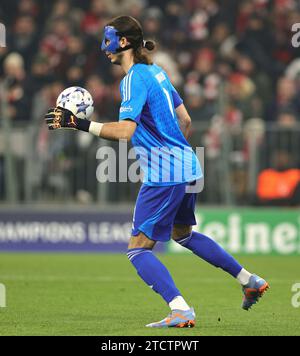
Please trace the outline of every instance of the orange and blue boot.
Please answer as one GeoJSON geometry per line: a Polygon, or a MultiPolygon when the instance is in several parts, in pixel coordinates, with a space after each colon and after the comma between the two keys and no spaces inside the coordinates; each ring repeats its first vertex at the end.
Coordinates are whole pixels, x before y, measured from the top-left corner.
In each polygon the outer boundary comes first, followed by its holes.
{"type": "Polygon", "coordinates": [[[252,305],[256,304],[263,295],[267,290],[269,288],[269,284],[263,279],[254,274],[250,277],[248,284],[242,287],[242,292],[243,290],[244,296],[242,306],[243,310],[249,310],[252,306],[252,305]]]}
{"type": "Polygon", "coordinates": [[[178,310],[174,310],[164,319],[158,322],[156,322],[146,325],[146,327],[159,328],[175,327],[178,328],[191,328],[195,326],[195,320],[196,316],[193,308],[190,308],[190,309],[186,311],[178,310]]]}

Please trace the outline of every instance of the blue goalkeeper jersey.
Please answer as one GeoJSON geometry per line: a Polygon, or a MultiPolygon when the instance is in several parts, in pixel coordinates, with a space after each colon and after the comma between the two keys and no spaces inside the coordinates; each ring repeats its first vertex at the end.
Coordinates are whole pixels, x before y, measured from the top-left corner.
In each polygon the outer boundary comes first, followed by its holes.
{"type": "Polygon", "coordinates": [[[175,109],[183,102],[176,90],[173,86],[164,70],[156,64],[148,65],[139,63],[132,66],[127,74],[120,83],[120,90],[122,101],[119,114],[119,120],[129,119],[134,121],[138,124],[136,130],[131,139],[143,173],[143,184],[154,186],[165,186],[185,183],[194,181],[202,177],[202,173],[198,158],[185,138],[180,129],[175,109]]]}

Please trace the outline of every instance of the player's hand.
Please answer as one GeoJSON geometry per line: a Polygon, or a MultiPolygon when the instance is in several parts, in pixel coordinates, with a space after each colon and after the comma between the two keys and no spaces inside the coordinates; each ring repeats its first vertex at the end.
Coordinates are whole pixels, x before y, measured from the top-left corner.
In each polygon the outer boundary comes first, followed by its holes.
{"type": "Polygon", "coordinates": [[[78,118],[70,111],[66,109],[58,107],[54,107],[56,108],[50,108],[45,116],[45,120],[47,125],[48,125],[49,130],[63,129],[77,129],[78,122],[78,118]]]}

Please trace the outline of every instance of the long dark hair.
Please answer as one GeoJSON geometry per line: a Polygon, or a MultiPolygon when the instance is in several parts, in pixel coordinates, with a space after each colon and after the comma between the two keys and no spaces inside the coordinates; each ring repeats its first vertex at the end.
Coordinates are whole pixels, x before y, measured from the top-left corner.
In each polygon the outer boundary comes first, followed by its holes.
{"type": "Polygon", "coordinates": [[[152,51],[155,47],[155,42],[150,40],[145,41],[143,38],[143,33],[141,25],[136,19],[130,16],[118,16],[110,21],[107,25],[112,26],[117,29],[120,33],[124,33],[124,36],[129,42],[132,45],[134,57],[134,63],[141,63],[149,65],[153,63],[150,57],[146,52],[145,49],[152,51]]]}

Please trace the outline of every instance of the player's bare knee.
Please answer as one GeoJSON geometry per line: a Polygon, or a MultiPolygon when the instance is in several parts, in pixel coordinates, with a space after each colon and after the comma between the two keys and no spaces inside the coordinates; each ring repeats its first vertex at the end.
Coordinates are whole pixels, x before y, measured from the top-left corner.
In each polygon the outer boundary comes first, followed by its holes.
{"type": "Polygon", "coordinates": [[[139,234],[135,236],[131,236],[130,241],[129,239],[128,249],[139,248],[152,249],[155,245],[156,242],[150,239],[145,235],[143,233],[139,233],[139,234]]]}
{"type": "Polygon", "coordinates": [[[173,236],[171,236],[174,241],[181,239],[191,234],[192,230],[192,226],[188,225],[182,225],[176,224],[173,226],[172,235],[173,236]]]}

